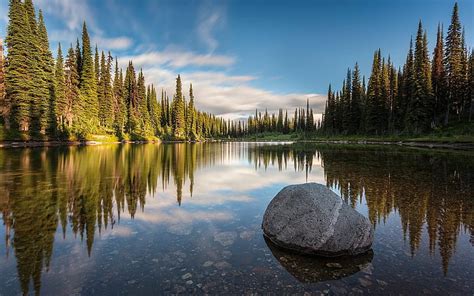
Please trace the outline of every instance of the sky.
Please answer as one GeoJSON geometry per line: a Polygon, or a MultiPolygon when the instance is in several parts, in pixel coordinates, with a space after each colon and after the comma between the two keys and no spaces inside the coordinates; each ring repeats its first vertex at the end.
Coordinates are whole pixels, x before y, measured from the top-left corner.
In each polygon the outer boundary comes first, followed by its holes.
{"type": "MultiPolygon", "coordinates": [[[[279,108],[288,109],[291,115],[295,107],[305,106],[307,98],[317,114],[323,112],[328,84],[339,89],[348,68],[358,62],[363,75],[369,76],[373,52],[378,48],[398,66],[403,65],[411,36],[416,34],[418,20],[422,21],[428,32],[430,52],[434,44],[438,22],[443,23],[446,31],[449,24],[454,1],[446,0],[293,0],[188,0],[34,0],[35,8],[43,10],[54,56],[59,42],[66,48],[80,36],[82,22],[86,20],[93,43],[103,50],[110,50],[124,69],[131,59],[138,70],[142,68],[148,83],[153,83],[159,89],[165,89],[170,95],[174,94],[175,77],[181,73],[186,95],[192,82],[198,108],[231,119],[245,118],[257,109],[274,112],[279,108]]],[[[472,49],[474,44],[474,0],[459,0],[460,19],[465,28],[467,46],[472,49]]],[[[0,35],[5,37],[8,19],[8,0],[0,0],[0,35]]]]}

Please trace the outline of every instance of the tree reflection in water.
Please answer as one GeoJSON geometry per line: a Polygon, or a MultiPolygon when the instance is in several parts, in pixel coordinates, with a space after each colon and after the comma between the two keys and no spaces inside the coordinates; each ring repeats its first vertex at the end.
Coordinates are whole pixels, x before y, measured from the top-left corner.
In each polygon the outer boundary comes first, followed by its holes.
{"type": "Polygon", "coordinates": [[[86,241],[87,250],[90,256],[96,233],[113,227],[125,212],[133,219],[137,211],[144,211],[147,196],[156,196],[172,182],[176,189],[177,207],[183,203],[183,189],[193,193],[195,175],[200,168],[209,167],[235,160],[247,160],[257,170],[275,167],[281,170],[292,170],[304,172],[308,176],[314,166],[321,164],[328,186],[339,190],[344,200],[354,207],[363,201],[367,203],[369,220],[376,226],[386,221],[390,213],[397,212],[400,217],[404,234],[409,240],[412,256],[420,246],[422,230],[426,226],[429,237],[429,249],[433,253],[438,249],[442,259],[443,268],[446,273],[449,261],[455,250],[459,232],[464,231],[471,233],[471,242],[474,246],[474,162],[472,154],[423,151],[393,148],[337,146],[301,144],[287,145],[265,145],[233,143],[205,143],[200,144],[122,145],[107,145],[92,147],[74,147],[27,149],[0,149],[0,208],[5,229],[6,257],[14,250],[19,278],[23,292],[28,293],[31,280],[36,294],[40,291],[42,269],[49,269],[57,227],[61,227],[64,239],[70,227],[74,236],[86,241]]]}

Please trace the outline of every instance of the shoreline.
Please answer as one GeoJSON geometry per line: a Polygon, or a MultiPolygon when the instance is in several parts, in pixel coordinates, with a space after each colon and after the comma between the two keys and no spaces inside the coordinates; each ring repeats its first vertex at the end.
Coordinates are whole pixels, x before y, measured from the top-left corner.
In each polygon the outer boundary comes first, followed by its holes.
{"type": "Polygon", "coordinates": [[[370,140],[295,140],[276,140],[254,139],[208,139],[210,140],[196,141],[175,141],[171,140],[137,141],[114,141],[110,142],[92,141],[8,141],[0,141],[0,148],[26,148],[72,146],[90,146],[114,144],[156,144],[161,143],[165,144],[178,143],[192,143],[215,142],[251,142],[274,143],[284,142],[301,143],[309,143],[349,145],[392,145],[409,147],[428,148],[459,150],[474,150],[474,142],[469,142],[457,141],[451,142],[419,141],[398,141],[382,140],[378,141],[370,140]]]}

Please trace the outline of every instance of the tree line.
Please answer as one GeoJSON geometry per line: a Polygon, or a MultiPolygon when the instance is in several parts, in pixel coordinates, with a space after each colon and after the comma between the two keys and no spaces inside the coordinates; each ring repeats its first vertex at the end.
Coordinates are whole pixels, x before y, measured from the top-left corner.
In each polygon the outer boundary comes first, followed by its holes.
{"type": "Polygon", "coordinates": [[[142,70],[137,71],[131,60],[124,73],[118,65],[118,60],[112,56],[110,52],[99,51],[96,45],[93,51],[86,23],[83,24],[81,40],[77,39],[75,46],[71,45],[64,54],[60,43],[55,58],[50,50],[48,36],[42,12],[39,10],[38,17],[32,0],[9,0],[9,20],[6,39],[7,57],[3,57],[3,47],[0,41],[0,124],[11,139],[88,139],[92,135],[106,136],[112,135],[119,139],[146,140],[161,138],[179,140],[198,140],[203,138],[222,136],[228,126],[224,120],[208,113],[196,110],[192,85],[190,85],[188,101],[183,93],[180,75],[176,78],[176,92],[171,100],[163,90],[159,101],[156,86],[147,84],[142,70]]]}
{"type": "Polygon", "coordinates": [[[371,134],[376,135],[405,133],[410,134],[422,134],[441,126],[445,126],[452,122],[471,122],[474,111],[474,50],[469,55],[465,42],[464,30],[460,23],[457,2],[453,10],[450,27],[444,40],[442,24],[438,25],[436,42],[431,59],[428,49],[427,33],[420,20],[415,42],[411,40],[405,63],[402,68],[396,68],[390,59],[383,57],[380,49],[374,53],[371,74],[366,87],[365,78],[361,78],[359,67],[357,62],[353,70],[348,69],[341,91],[333,91],[330,84],[321,127],[323,133],[331,135],[336,134],[371,134]]]}

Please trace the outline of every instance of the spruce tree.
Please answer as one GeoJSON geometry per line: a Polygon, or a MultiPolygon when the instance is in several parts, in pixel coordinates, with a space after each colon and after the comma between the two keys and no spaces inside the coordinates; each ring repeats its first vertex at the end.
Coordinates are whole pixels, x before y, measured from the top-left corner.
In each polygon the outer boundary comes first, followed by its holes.
{"type": "Polygon", "coordinates": [[[471,52],[469,60],[469,75],[468,73],[469,89],[468,98],[470,102],[469,111],[468,121],[471,122],[474,114],[474,48],[471,52]]]}
{"type": "Polygon", "coordinates": [[[187,139],[194,140],[197,138],[196,127],[196,112],[194,102],[194,96],[192,84],[190,84],[189,92],[189,96],[190,98],[186,114],[187,139]]]}
{"type": "Polygon", "coordinates": [[[148,107],[152,124],[153,126],[154,131],[154,135],[159,136],[161,133],[161,109],[159,103],[158,105],[157,95],[155,87],[152,84],[149,88],[149,94],[147,95],[148,107]]]}
{"type": "Polygon", "coordinates": [[[30,41],[32,37],[31,29],[28,18],[21,0],[10,0],[9,7],[9,18],[10,20],[8,25],[6,41],[8,53],[8,62],[5,71],[5,77],[6,93],[11,103],[11,122],[13,127],[23,132],[29,131],[31,120],[31,115],[30,111],[31,103],[31,91],[34,87],[33,80],[35,63],[30,51],[30,41]]]}
{"type": "Polygon", "coordinates": [[[436,35],[436,45],[434,49],[433,56],[433,61],[431,64],[431,77],[433,93],[433,98],[434,102],[432,118],[435,123],[440,123],[446,109],[447,109],[446,86],[446,78],[443,60],[444,56],[443,34],[443,30],[442,26],[438,23],[438,31],[436,35]]]}
{"type": "Polygon", "coordinates": [[[351,83],[352,88],[351,92],[352,94],[350,111],[350,126],[349,133],[354,134],[359,132],[361,127],[361,109],[362,93],[360,77],[360,72],[358,64],[356,62],[354,69],[352,73],[352,85],[351,83]]]}
{"type": "Polygon", "coordinates": [[[448,124],[449,120],[449,116],[452,111],[457,115],[460,116],[460,111],[461,107],[460,103],[460,99],[463,95],[463,70],[462,65],[463,53],[461,24],[460,24],[458,12],[458,5],[455,3],[452,14],[451,21],[446,38],[445,58],[444,58],[446,74],[447,90],[447,101],[444,123],[448,124]]]}
{"type": "Polygon", "coordinates": [[[145,80],[144,75],[141,69],[138,76],[137,84],[138,104],[138,115],[140,119],[140,127],[142,130],[143,136],[148,136],[153,135],[152,126],[149,113],[146,92],[145,80]]]}
{"type": "Polygon", "coordinates": [[[46,134],[46,130],[49,129],[54,130],[56,121],[54,114],[54,70],[54,60],[49,47],[49,41],[47,32],[41,9],[39,12],[38,29],[37,27],[39,54],[38,59],[39,73],[41,73],[41,82],[36,88],[35,92],[40,96],[39,101],[40,106],[39,115],[40,131],[42,134],[46,134]]]}
{"type": "Polygon", "coordinates": [[[84,132],[94,132],[95,128],[98,124],[98,119],[99,107],[97,93],[97,86],[96,77],[89,36],[86,24],[84,21],[82,35],[82,68],[80,80],[80,92],[81,112],[77,118],[80,123],[81,129],[84,132]]]}
{"type": "Polygon", "coordinates": [[[77,57],[76,53],[71,45],[68,51],[65,66],[65,90],[66,108],[64,109],[65,123],[70,130],[75,122],[77,117],[80,113],[82,109],[79,99],[79,86],[80,82],[79,79],[77,57]]]}
{"type": "Polygon", "coordinates": [[[125,123],[127,116],[127,110],[124,98],[123,87],[123,77],[122,70],[118,66],[118,59],[116,58],[114,77],[113,87],[114,109],[114,128],[116,133],[119,138],[123,138],[125,123]]]}
{"type": "Polygon", "coordinates": [[[184,109],[185,109],[183,96],[182,93],[182,87],[180,75],[177,76],[176,83],[176,93],[173,101],[172,112],[172,118],[173,138],[180,140],[185,139],[185,118],[184,109]]]}
{"type": "Polygon", "coordinates": [[[10,128],[9,116],[10,110],[10,103],[7,96],[6,97],[5,80],[5,74],[3,48],[3,42],[1,38],[0,39],[0,121],[7,130],[10,128]]]}
{"type": "Polygon", "coordinates": [[[68,105],[66,95],[66,82],[65,77],[66,79],[64,68],[64,63],[61,45],[60,43],[58,46],[58,51],[56,61],[56,65],[54,75],[55,73],[55,86],[54,90],[55,98],[54,111],[57,122],[57,127],[60,131],[64,130],[66,122],[66,113],[68,105]]]}

